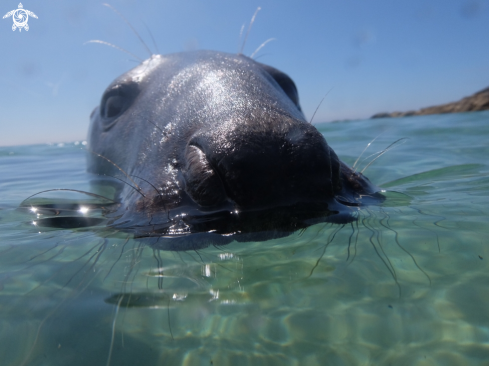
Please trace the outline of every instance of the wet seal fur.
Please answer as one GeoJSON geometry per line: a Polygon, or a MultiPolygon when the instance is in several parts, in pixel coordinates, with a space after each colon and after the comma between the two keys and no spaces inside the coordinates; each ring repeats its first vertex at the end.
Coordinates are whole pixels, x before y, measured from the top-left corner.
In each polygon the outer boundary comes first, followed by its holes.
{"type": "Polygon", "coordinates": [[[99,176],[111,176],[126,181],[118,189],[116,200],[120,203],[107,212],[110,227],[134,234],[134,238],[149,238],[150,245],[159,249],[174,250],[200,249],[211,244],[220,245],[234,241],[256,241],[281,237],[319,222],[347,223],[355,220],[354,213],[362,205],[382,200],[379,190],[364,176],[341,162],[320,132],[305,119],[300,107],[297,89],[291,78],[283,72],[242,55],[203,50],[165,55],[154,55],[118,78],[107,88],[98,107],[92,112],[88,143],[88,171],[99,176]]]}

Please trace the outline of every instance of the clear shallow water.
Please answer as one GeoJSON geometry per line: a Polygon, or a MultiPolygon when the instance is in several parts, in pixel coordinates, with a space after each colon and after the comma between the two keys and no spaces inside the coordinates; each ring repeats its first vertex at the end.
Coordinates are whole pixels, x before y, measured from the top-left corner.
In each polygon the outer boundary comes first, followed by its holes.
{"type": "Polygon", "coordinates": [[[364,121],[317,125],[341,159],[352,164],[368,143],[378,136],[368,151],[377,152],[402,137],[408,140],[385,154],[369,167],[365,175],[388,191],[384,205],[364,208],[356,224],[341,226],[321,223],[289,237],[260,243],[233,243],[224,247],[184,253],[158,252],[100,226],[83,230],[37,230],[31,223],[36,216],[16,209],[25,198],[39,191],[55,188],[89,189],[83,148],[81,144],[47,145],[0,148],[0,345],[1,365],[107,365],[221,365],[489,365],[489,247],[488,243],[489,199],[489,112],[364,121]]]}

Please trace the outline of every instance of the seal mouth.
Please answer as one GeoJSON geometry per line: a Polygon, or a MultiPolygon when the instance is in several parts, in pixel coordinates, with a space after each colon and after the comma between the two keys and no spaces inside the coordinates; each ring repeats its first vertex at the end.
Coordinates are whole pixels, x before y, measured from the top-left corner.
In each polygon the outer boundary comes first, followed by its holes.
{"type": "Polygon", "coordinates": [[[148,218],[148,215],[139,215],[138,220],[134,213],[119,215],[120,209],[108,215],[111,219],[107,225],[119,230],[132,233],[135,239],[141,240],[150,245],[159,249],[170,250],[179,250],[200,249],[212,245],[223,245],[232,242],[264,241],[283,237],[317,223],[326,222],[345,224],[355,220],[354,208],[340,211],[342,205],[337,204],[335,208],[327,207],[321,203],[299,203],[289,206],[276,207],[272,209],[238,211],[220,210],[203,212],[198,210],[186,210],[184,206],[179,208],[180,213],[156,213],[148,218]]]}
{"type": "MultiPolygon", "coordinates": [[[[315,224],[326,223],[344,225],[357,220],[357,214],[361,207],[361,203],[348,201],[333,200],[327,205],[321,202],[313,203],[309,202],[260,210],[219,210],[203,212],[195,209],[185,210],[185,207],[178,207],[179,214],[173,211],[138,214],[119,209],[106,215],[109,219],[108,226],[118,230],[132,234],[134,238],[158,249],[180,251],[201,249],[213,245],[225,245],[233,241],[242,242],[265,241],[284,237],[315,224]]],[[[370,195],[371,202],[379,203],[385,198],[379,194],[370,195]]]]}

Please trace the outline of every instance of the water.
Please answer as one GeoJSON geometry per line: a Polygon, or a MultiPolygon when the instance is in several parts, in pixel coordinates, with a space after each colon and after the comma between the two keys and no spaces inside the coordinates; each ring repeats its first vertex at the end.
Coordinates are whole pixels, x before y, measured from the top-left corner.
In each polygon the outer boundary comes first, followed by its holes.
{"type": "Polygon", "coordinates": [[[489,194],[489,112],[324,124],[317,126],[340,157],[351,165],[370,141],[377,137],[368,151],[377,152],[402,137],[408,140],[385,154],[368,168],[365,175],[388,191],[384,205],[364,208],[357,223],[344,225],[319,224],[286,238],[258,243],[233,243],[224,247],[183,253],[158,252],[103,227],[75,230],[39,229],[32,225],[36,215],[16,209],[25,198],[39,191],[55,188],[88,189],[83,144],[77,143],[0,148],[0,365],[301,365],[481,365],[489,361],[489,248],[488,244],[489,194]]]}

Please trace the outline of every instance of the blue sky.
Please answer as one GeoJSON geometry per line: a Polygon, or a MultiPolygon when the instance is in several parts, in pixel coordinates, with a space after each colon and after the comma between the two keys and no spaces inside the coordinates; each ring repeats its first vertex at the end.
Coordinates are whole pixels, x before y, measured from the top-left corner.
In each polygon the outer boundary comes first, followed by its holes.
{"type": "MultiPolygon", "coordinates": [[[[377,112],[414,109],[456,100],[489,86],[489,0],[296,0],[186,0],[146,1],[110,0],[111,4],[123,13],[155,52],[148,28],[152,33],[160,53],[165,54],[199,48],[235,53],[240,47],[239,33],[242,25],[247,24],[258,6],[262,8],[251,31],[244,52],[248,56],[263,42],[270,38],[276,38],[258,53],[258,60],[278,68],[291,76],[298,86],[302,106],[307,118],[311,117],[323,96],[330,90],[313,122],[367,118],[377,112]]],[[[148,55],[140,41],[117,15],[98,1],[24,0],[23,6],[37,15],[39,19],[29,18],[29,31],[12,31],[12,18],[0,19],[0,145],[12,145],[83,140],[87,133],[90,113],[98,103],[105,88],[113,79],[138,64],[131,56],[106,46],[83,43],[96,39],[106,41],[126,49],[145,59],[148,55]]],[[[0,0],[0,16],[18,7],[18,0],[0,0]]]]}

